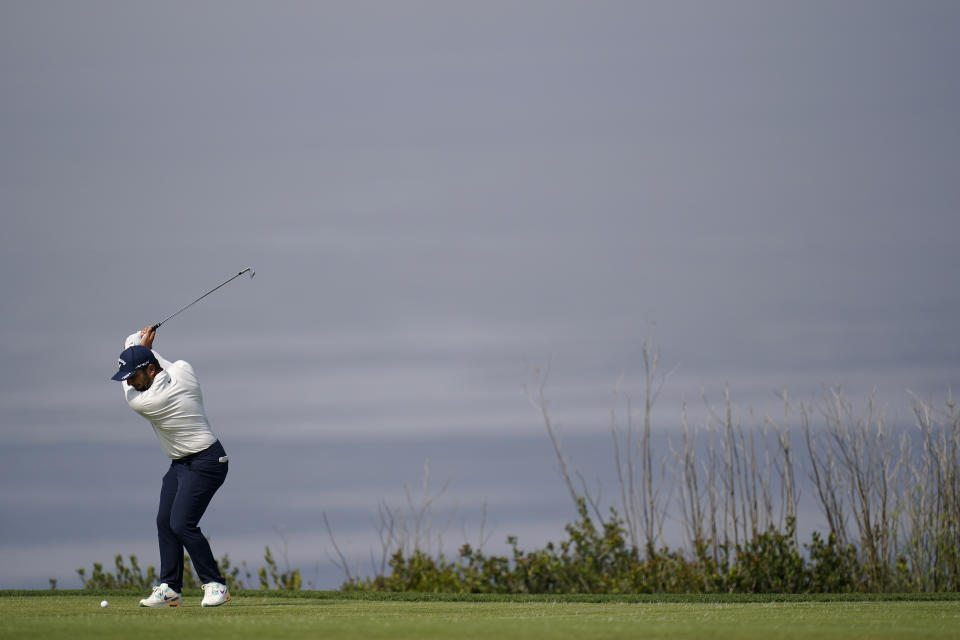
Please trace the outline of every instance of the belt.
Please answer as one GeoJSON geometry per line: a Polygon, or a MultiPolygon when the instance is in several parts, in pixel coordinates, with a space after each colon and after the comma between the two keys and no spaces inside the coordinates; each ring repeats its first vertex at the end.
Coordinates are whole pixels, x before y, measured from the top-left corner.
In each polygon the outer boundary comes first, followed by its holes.
{"type": "MultiPolygon", "coordinates": [[[[196,457],[209,451],[213,447],[219,444],[219,440],[214,443],[205,449],[179,458],[174,459],[172,462],[177,463],[186,463],[190,461],[196,457]]],[[[223,463],[228,462],[228,456],[224,455],[219,457],[218,462],[223,463]]]]}

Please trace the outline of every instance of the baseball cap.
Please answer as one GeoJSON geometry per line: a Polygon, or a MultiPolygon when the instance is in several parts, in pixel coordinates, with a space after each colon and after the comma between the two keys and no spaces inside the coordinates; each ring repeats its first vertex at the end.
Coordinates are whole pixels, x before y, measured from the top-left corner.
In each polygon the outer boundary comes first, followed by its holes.
{"type": "Polygon", "coordinates": [[[156,358],[151,350],[141,345],[136,345],[128,348],[121,352],[118,360],[119,368],[117,372],[113,375],[111,379],[117,381],[123,381],[130,377],[137,370],[151,363],[158,364],[156,358]]]}

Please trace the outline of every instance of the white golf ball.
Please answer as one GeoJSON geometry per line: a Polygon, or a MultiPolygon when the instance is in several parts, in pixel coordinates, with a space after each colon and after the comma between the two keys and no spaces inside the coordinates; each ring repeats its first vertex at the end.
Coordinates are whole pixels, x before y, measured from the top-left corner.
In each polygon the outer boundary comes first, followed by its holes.
{"type": "Polygon", "coordinates": [[[108,605],[108,601],[106,600],[102,600],[104,601],[101,601],[100,605],[102,608],[106,608],[108,605]]]}

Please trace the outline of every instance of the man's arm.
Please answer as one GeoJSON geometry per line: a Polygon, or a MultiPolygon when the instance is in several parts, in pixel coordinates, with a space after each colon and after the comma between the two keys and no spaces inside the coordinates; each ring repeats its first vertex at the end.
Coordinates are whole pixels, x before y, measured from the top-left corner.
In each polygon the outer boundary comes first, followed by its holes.
{"type": "Polygon", "coordinates": [[[153,326],[148,326],[140,331],[141,337],[140,345],[152,350],[152,346],[156,335],[156,328],[153,326]]]}
{"type": "Polygon", "coordinates": [[[153,350],[153,343],[156,336],[156,326],[148,326],[140,331],[141,338],[140,345],[152,350],[160,365],[161,369],[168,369],[172,363],[161,356],[157,352],[153,350]]]}

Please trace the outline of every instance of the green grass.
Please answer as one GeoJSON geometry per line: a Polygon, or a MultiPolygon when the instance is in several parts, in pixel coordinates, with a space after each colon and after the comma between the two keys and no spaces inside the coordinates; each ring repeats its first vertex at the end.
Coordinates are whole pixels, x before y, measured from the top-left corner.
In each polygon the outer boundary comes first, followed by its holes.
{"type": "Polygon", "coordinates": [[[241,592],[230,603],[212,610],[199,607],[200,593],[187,593],[181,609],[140,609],[136,602],[146,594],[123,592],[0,592],[0,638],[160,638],[185,637],[276,638],[567,638],[585,640],[597,638],[930,638],[960,638],[960,599],[957,594],[815,598],[804,596],[524,596],[475,597],[428,594],[356,594],[333,592],[300,592],[292,594],[241,592]],[[98,605],[103,598],[111,603],[105,610],[98,605]]]}

